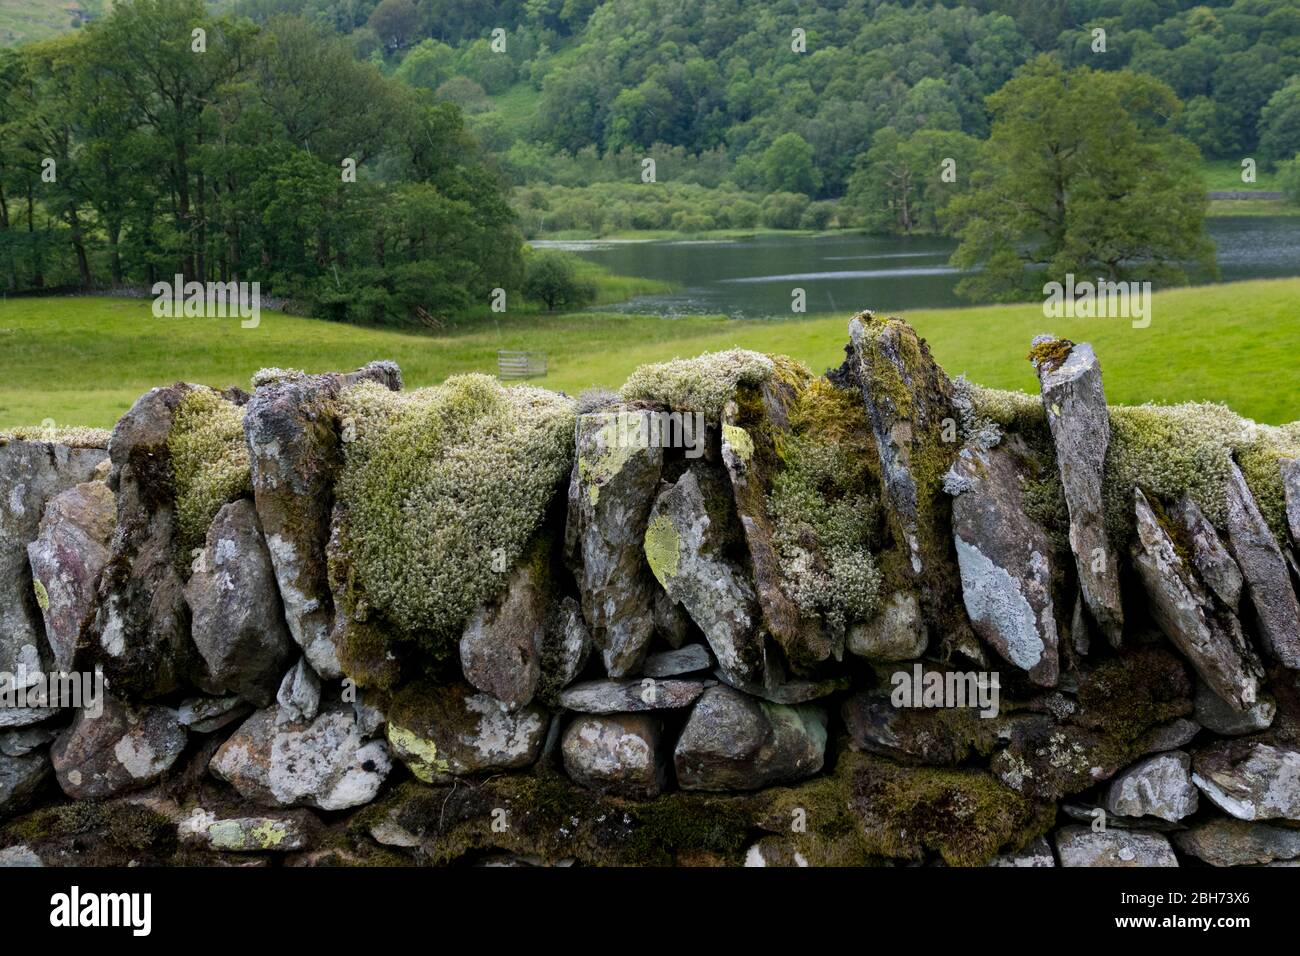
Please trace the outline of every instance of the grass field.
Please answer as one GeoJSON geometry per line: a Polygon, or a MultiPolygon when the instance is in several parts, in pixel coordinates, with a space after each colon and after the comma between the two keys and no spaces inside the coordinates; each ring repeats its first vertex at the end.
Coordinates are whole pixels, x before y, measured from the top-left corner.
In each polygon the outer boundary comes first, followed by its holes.
{"type": "MultiPolygon", "coordinates": [[[[351,368],[380,357],[399,362],[409,387],[431,384],[457,372],[493,371],[497,348],[545,350],[550,374],[537,383],[574,394],[591,385],[618,386],[636,365],[736,346],[790,354],[819,371],[842,361],[848,314],[742,323],[720,317],[668,319],[600,313],[507,315],[483,319],[438,335],[382,331],[265,312],[257,329],[241,329],[236,319],[154,319],[148,300],[81,297],[11,300],[0,304],[0,429],[52,419],[56,424],[108,426],[147,388],[179,380],[246,387],[253,371],[266,366],[295,367],[315,371],[351,368]]],[[[1125,319],[1047,320],[1037,304],[905,312],[949,371],[990,386],[1034,391],[1037,385],[1025,355],[1033,334],[1046,331],[1093,343],[1101,359],[1110,402],[1215,400],[1261,422],[1280,423],[1300,418],[1300,278],[1172,290],[1155,294],[1150,328],[1134,330],[1125,319]]]]}

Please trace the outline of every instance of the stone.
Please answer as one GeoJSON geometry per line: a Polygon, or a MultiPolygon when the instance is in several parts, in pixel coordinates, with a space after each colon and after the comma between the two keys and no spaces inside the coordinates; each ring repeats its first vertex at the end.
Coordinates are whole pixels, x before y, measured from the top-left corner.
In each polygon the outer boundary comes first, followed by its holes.
{"type": "Polygon", "coordinates": [[[1277,819],[1300,820],[1300,750],[1280,747],[1264,742],[1243,740],[1217,742],[1195,752],[1193,766],[1193,782],[1212,802],[1231,816],[1247,821],[1277,819]]]}
{"type": "Polygon", "coordinates": [[[99,576],[110,555],[110,540],[116,525],[115,497],[105,483],[96,481],[79,484],[52,497],[46,506],[36,539],[27,545],[27,555],[48,644],[52,654],[52,668],[57,671],[70,671],[78,648],[82,623],[92,611],[99,576]]]}
{"type": "Polygon", "coordinates": [[[816,679],[789,678],[776,659],[770,657],[763,682],[737,681],[720,668],[714,668],[713,675],[718,680],[748,695],[774,703],[789,705],[807,703],[847,689],[851,683],[851,676],[843,674],[816,679]]]}
{"type": "Polygon", "coordinates": [[[52,762],[46,752],[40,751],[17,756],[0,754],[0,820],[26,807],[50,775],[52,762]]]}
{"type": "Polygon", "coordinates": [[[895,591],[874,618],[864,623],[856,623],[850,627],[847,638],[847,647],[850,653],[877,661],[902,661],[920,658],[925,653],[928,642],[928,633],[916,594],[904,591],[895,591]]]}
{"type": "Polygon", "coordinates": [[[657,589],[653,601],[653,614],[656,633],[663,638],[674,649],[682,647],[687,641],[693,628],[693,623],[684,609],[661,589],[657,589]]]}
{"type": "Polygon", "coordinates": [[[680,708],[691,705],[705,692],[706,684],[702,680],[658,679],[647,677],[622,680],[593,680],[575,684],[560,694],[559,701],[562,708],[583,713],[603,714],[626,713],[680,708]]]}
{"type": "Polygon", "coordinates": [[[1175,867],[1179,865],[1168,839],[1161,834],[1121,829],[1108,829],[1097,833],[1084,826],[1067,826],[1055,833],[1056,850],[1062,867],[1175,867]]]}
{"type": "Polygon", "coordinates": [[[387,738],[394,752],[417,778],[427,783],[447,783],[460,776],[493,771],[519,769],[535,763],[540,756],[550,722],[548,714],[534,703],[511,712],[501,701],[463,684],[440,685],[410,684],[397,693],[388,709],[387,738]]]}
{"type": "Polygon", "coordinates": [[[54,727],[30,726],[17,729],[0,732],[0,754],[12,757],[25,756],[53,741],[59,733],[54,727]]]}
{"type": "Polygon", "coordinates": [[[400,370],[392,362],[374,362],[353,372],[316,375],[292,374],[258,386],[248,404],[244,424],[249,450],[254,501],[279,586],[288,630],[318,674],[330,680],[342,676],[331,636],[334,604],[328,584],[326,548],[329,539],[332,504],[331,488],[342,466],[342,449],[332,404],[344,387],[370,380],[397,392],[402,386],[400,370]]]}
{"type": "Polygon", "coordinates": [[[576,427],[576,460],[569,488],[568,532],[575,541],[579,561],[575,571],[585,617],[608,674],[620,678],[635,672],[645,655],[655,629],[653,602],[655,590],[641,546],[662,470],[663,450],[657,443],[632,441],[639,435],[650,436],[653,412],[621,410],[613,412],[579,415],[576,427]]]}
{"type": "Polygon", "coordinates": [[[313,720],[319,711],[321,700],[321,687],[319,678],[303,654],[295,666],[284,675],[276,696],[282,717],[291,722],[313,720]]]}
{"type": "Polygon", "coordinates": [[[722,685],[706,690],[694,707],[674,749],[674,764],[679,785],[685,790],[752,790],[809,777],[821,770],[827,739],[827,719],[825,711],[814,705],[787,706],[761,701],[722,685]]]}
{"type": "Polygon", "coordinates": [[[676,676],[708,670],[713,666],[713,659],[707,647],[701,644],[689,644],[679,649],[648,655],[640,670],[642,676],[655,678],[676,676]]]}
{"type": "Polygon", "coordinates": [[[1170,515],[1181,528],[1183,540],[1191,557],[1191,563],[1202,580],[1227,608],[1235,613],[1238,608],[1244,581],[1239,568],[1214,527],[1204,515],[1192,497],[1184,494],[1170,510],[1170,515]]]}
{"type": "Polygon", "coordinates": [[[178,836],[183,843],[219,852],[283,853],[309,849],[315,841],[315,833],[319,828],[317,822],[304,811],[295,815],[222,817],[201,807],[197,807],[177,824],[178,836]]]}
{"type": "Polygon", "coordinates": [[[1261,513],[1236,462],[1231,462],[1227,496],[1227,526],[1229,543],[1246,584],[1245,593],[1254,609],[1259,635],[1267,652],[1288,669],[1300,669],[1300,608],[1281,549],[1261,513]]]}
{"type": "Polygon", "coordinates": [[[656,715],[641,714],[579,715],[570,723],[563,736],[562,751],[565,770],[573,780],[587,788],[622,797],[654,797],[664,790],[667,782],[667,766],[664,758],[662,727],[656,715]]]}
{"type": "Polygon", "coordinates": [[[1198,682],[1194,703],[1196,720],[1203,726],[1217,734],[1225,736],[1237,736],[1254,733],[1265,730],[1272,725],[1277,710],[1275,701],[1265,692],[1261,692],[1259,699],[1248,710],[1240,711],[1232,707],[1202,682],[1198,682]]]}
{"type": "Polygon", "coordinates": [[[1052,849],[1046,838],[1040,836],[1031,841],[1029,845],[1020,851],[1001,855],[994,858],[988,865],[994,867],[1029,868],[1054,867],[1057,865],[1052,849]]]}
{"type": "Polygon", "coordinates": [[[1000,720],[980,718],[978,707],[930,709],[894,707],[887,690],[856,693],[842,704],[841,713],[853,749],[888,756],[901,761],[940,766],[959,766],[974,756],[991,749],[997,739],[1000,720]]]}
{"type": "MultiPolygon", "coordinates": [[[[1181,748],[1192,741],[1202,728],[1196,721],[1185,718],[1177,718],[1169,722],[1152,728],[1137,739],[1135,749],[1139,755],[1147,755],[1181,748]]],[[[1226,708],[1218,697],[1212,693],[1208,694],[1226,708]]]]}
{"type": "Polygon", "coordinates": [[[1173,834],[1172,840],[1179,850],[1208,864],[1219,867],[1264,865],[1276,861],[1300,858],[1300,828],[1217,817],[1197,824],[1185,831],[1173,834]]]}
{"type": "Polygon", "coordinates": [[[44,643],[40,626],[42,615],[40,594],[35,588],[29,566],[28,545],[37,539],[41,520],[48,501],[63,492],[91,480],[98,466],[108,455],[103,449],[79,448],[43,441],[9,440],[0,443],[0,672],[15,674],[24,664],[30,672],[43,670],[44,643]]]}
{"type": "Polygon", "coordinates": [[[536,692],[541,676],[541,655],[551,597],[545,574],[526,562],[512,570],[504,595],[479,606],[464,627],[459,646],[462,669],[465,678],[472,686],[501,700],[511,711],[529,703],[536,692]]]}
{"type": "Polygon", "coordinates": [[[1104,393],[1100,365],[1091,346],[1042,336],[1034,339],[1034,365],[1039,377],[1041,397],[1055,446],[1057,461],[1069,515],[1069,540],[1085,602],[1093,620],[1114,647],[1120,645],[1123,623],[1118,554],[1106,534],[1102,493],[1104,464],[1110,437],[1109,413],[1104,393]]]}
{"type": "Polygon", "coordinates": [[[1290,458],[1280,458],[1279,465],[1283,483],[1285,513],[1291,541],[1294,549],[1300,550],[1300,459],[1290,458]]]}
{"type": "Polygon", "coordinates": [[[1198,805],[1198,791],[1192,781],[1190,772],[1191,758],[1186,752],[1172,751],[1147,758],[1118,774],[1110,783],[1105,800],[1105,807],[1109,813],[1130,817],[1150,816],[1171,822],[1176,822],[1196,812],[1198,805]]]}
{"type": "Polygon", "coordinates": [[[964,603],[976,633],[1010,663],[1026,672],[1033,683],[1049,687],[1056,685],[1059,674],[1059,642],[1052,591],[1051,543],[1045,531],[1026,515],[1021,493],[1021,439],[1009,435],[1000,445],[986,450],[974,445],[964,446],[949,470],[946,485],[953,490],[952,515],[953,536],[961,577],[964,603]]]}
{"type": "Polygon", "coordinates": [[[0,850],[0,868],[11,867],[41,867],[45,865],[39,855],[28,846],[20,844],[0,850]]]}
{"type": "Polygon", "coordinates": [[[586,665],[593,646],[592,639],[578,601],[566,595],[551,615],[544,631],[540,659],[540,674],[536,698],[549,706],[558,706],[559,694],[577,678],[586,665]]]}
{"type": "Polygon", "coordinates": [[[101,696],[102,712],[96,717],[91,709],[79,710],[71,725],[54,741],[50,752],[57,781],[65,794],[74,799],[98,799],[142,788],[154,782],[174,764],[185,748],[188,733],[180,724],[178,712],[170,707],[151,705],[136,707],[105,694],[101,696]]]}
{"type": "Polygon", "coordinates": [[[236,694],[221,698],[211,697],[191,697],[182,701],[178,708],[178,721],[180,725],[195,733],[211,733],[247,716],[254,708],[236,694]]]}
{"type": "Polygon", "coordinates": [[[254,712],[216,752],[208,765],[215,776],[231,784],[244,798],[263,807],[307,806],[323,810],[340,810],[363,805],[373,799],[392,768],[386,742],[366,738],[353,707],[337,703],[323,708],[313,721],[281,721],[278,707],[265,708],[254,712]]]}
{"type": "Polygon", "coordinates": [[[205,546],[193,562],[191,577],[183,589],[191,614],[191,637],[206,666],[207,689],[215,693],[235,693],[261,708],[272,703],[294,647],[287,628],[273,567],[259,526],[253,502],[243,499],[222,506],[208,529],[205,546]]]}
{"type": "Polygon", "coordinates": [[[654,504],[644,537],[645,553],[652,571],[672,600],[680,602],[704,634],[722,670],[733,680],[752,681],[762,679],[766,658],[762,635],[757,626],[759,610],[754,591],[740,568],[726,557],[715,525],[718,516],[710,514],[694,466],[663,492],[654,504]]]}
{"type": "Polygon", "coordinates": [[[1152,615],[1163,631],[1189,661],[1200,676],[1217,694],[1238,710],[1249,709],[1257,699],[1262,668],[1248,644],[1235,615],[1218,609],[1194,572],[1184,561],[1141,490],[1134,489],[1137,534],[1132,548],[1132,558],[1145,587],[1152,615]]]}

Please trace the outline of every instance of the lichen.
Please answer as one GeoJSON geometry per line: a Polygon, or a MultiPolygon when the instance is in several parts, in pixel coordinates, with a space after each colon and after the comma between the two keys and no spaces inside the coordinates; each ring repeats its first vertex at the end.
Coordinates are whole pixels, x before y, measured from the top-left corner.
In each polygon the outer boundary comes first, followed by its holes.
{"type": "Polygon", "coordinates": [[[1049,336],[1041,336],[1036,338],[1027,357],[1040,372],[1050,372],[1055,370],[1065,363],[1074,347],[1075,343],[1067,339],[1060,339],[1049,336]]]}
{"type": "Polygon", "coordinates": [[[667,580],[675,577],[678,567],[680,542],[678,533],[671,519],[663,515],[658,515],[649,522],[644,538],[644,548],[648,564],[659,583],[667,589],[667,580]]]}
{"type": "Polygon", "coordinates": [[[49,611],[50,603],[48,592],[40,580],[34,577],[33,580],[33,587],[37,603],[42,613],[46,613],[49,611]]]}
{"type": "Polygon", "coordinates": [[[361,604],[431,652],[442,652],[456,639],[467,616],[506,582],[500,566],[512,567],[538,529],[560,483],[573,466],[574,402],[564,396],[526,385],[505,387],[486,375],[455,376],[442,385],[400,394],[370,382],[351,386],[339,398],[338,416],[355,422],[356,439],[344,445],[345,462],[334,492],[340,508],[339,548],[350,557],[348,607],[361,604]]]}
{"type": "Polygon", "coordinates": [[[0,446],[15,441],[45,442],[75,448],[106,449],[112,433],[103,429],[77,426],[60,428],[52,425],[32,425],[0,430],[0,446]]]}
{"type": "Polygon", "coordinates": [[[743,462],[750,460],[754,453],[754,443],[748,432],[742,427],[724,423],[722,430],[724,440],[738,458],[743,462]]]}
{"type": "Polygon", "coordinates": [[[663,405],[672,410],[700,412],[713,421],[719,420],[724,407],[741,385],[758,385],[772,376],[776,370],[773,359],[761,353],[740,349],[705,354],[693,359],[676,359],[669,362],[641,366],[630,375],[619,393],[625,402],[645,402],[663,405]]]}
{"type": "Polygon", "coordinates": [[[216,391],[201,388],[188,392],[177,406],[168,439],[175,494],[179,542],[182,552],[201,546],[212,521],[222,506],[243,496],[251,495],[250,459],[243,429],[244,409],[225,400],[216,391]]]}

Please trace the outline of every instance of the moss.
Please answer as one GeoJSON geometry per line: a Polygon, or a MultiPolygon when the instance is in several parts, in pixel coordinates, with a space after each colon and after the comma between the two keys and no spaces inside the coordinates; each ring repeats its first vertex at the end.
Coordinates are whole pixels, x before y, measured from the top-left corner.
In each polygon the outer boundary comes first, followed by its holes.
{"type": "Polygon", "coordinates": [[[1066,362],[1075,344],[1072,340],[1043,337],[1040,340],[1036,340],[1027,356],[1036,369],[1041,373],[1054,371],[1066,362]]]}
{"type": "Polygon", "coordinates": [[[1295,426],[1276,427],[1258,426],[1253,432],[1254,440],[1239,446],[1237,460],[1244,478],[1254,497],[1262,515],[1281,545],[1285,547],[1287,539],[1286,499],[1279,458],[1300,458],[1300,437],[1295,426]]]}
{"type": "Polygon", "coordinates": [[[1131,649],[1114,658],[1104,661],[1081,676],[1078,697],[1080,709],[1073,719],[1076,724],[1101,730],[1119,742],[1130,743],[1151,727],[1191,713],[1192,685],[1186,668],[1178,657],[1158,647],[1131,649]]]}
{"type": "Polygon", "coordinates": [[[32,425],[0,430],[0,446],[15,441],[44,442],[76,448],[106,449],[111,435],[109,431],[102,429],[76,426],[60,428],[52,425],[32,425]]]}
{"type": "Polygon", "coordinates": [[[74,849],[82,865],[124,865],[131,861],[169,862],[177,850],[176,828],[165,816],[143,805],[122,800],[107,801],[78,801],[43,807],[0,827],[0,844],[22,843],[36,847],[46,843],[74,849]]]}
{"type": "Polygon", "coordinates": [[[200,388],[189,392],[177,405],[168,439],[175,495],[179,542],[183,553],[202,545],[212,520],[223,505],[252,493],[249,455],[243,429],[244,409],[224,400],[217,392],[200,388]]]}
{"type": "Polygon", "coordinates": [[[398,394],[370,382],[350,387],[339,397],[339,419],[352,419],[356,440],[344,444],[345,462],[334,492],[342,508],[338,545],[349,557],[347,605],[361,607],[434,654],[446,654],[472,609],[498,591],[507,578],[496,570],[500,555],[513,566],[539,527],[561,481],[572,468],[575,410],[571,399],[527,385],[504,387],[486,375],[455,376],[441,386],[398,394]]]}
{"type": "Polygon", "coordinates": [[[670,362],[641,366],[630,375],[620,391],[622,399],[627,402],[647,402],[666,406],[671,410],[700,412],[714,421],[720,420],[724,405],[732,399],[739,386],[760,384],[770,378],[777,370],[773,359],[760,353],[741,349],[705,354],[693,359],[677,359],[670,362]]]}
{"type": "Polygon", "coordinates": [[[50,604],[49,597],[47,590],[39,579],[33,577],[33,587],[37,603],[42,613],[48,613],[50,604]]]}
{"type": "Polygon", "coordinates": [[[667,516],[659,515],[652,519],[648,524],[644,540],[644,548],[648,564],[661,586],[667,587],[667,580],[675,576],[678,569],[680,539],[673,523],[667,516]]]}

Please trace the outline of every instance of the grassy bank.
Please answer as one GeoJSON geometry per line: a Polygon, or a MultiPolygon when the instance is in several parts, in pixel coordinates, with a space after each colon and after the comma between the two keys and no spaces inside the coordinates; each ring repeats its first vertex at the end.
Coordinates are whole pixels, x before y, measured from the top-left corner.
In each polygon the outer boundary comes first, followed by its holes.
{"type": "MultiPolygon", "coordinates": [[[[573,393],[593,385],[618,386],[636,365],[735,346],[791,354],[819,371],[842,360],[848,314],[742,323],[719,317],[669,319],[601,313],[500,315],[434,335],[366,329],[264,311],[258,329],[241,329],[236,319],[153,319],[149,301],[102,298],[13,299],[0,305],[0,428],[52,419],[58,424],[109,425],[147,388],[181,379],[215,385],[247,385],[252,372],[264,366],[298,367],[314,371],[355,367],[373,358],[391,358],[400,363],[409,386],[429,385],[457,372],[493,371],[497,348],[547,351],[550,372],[539,384],[573,393]]],[[[1150,328],[1134,330],[1125,319],[1047,320],[1037,304],[904,312],[952,375],[963,372],[984,385],[1033,391],[1036,382],[1025,356],[1032,335],[1045,331],[1094,343],[1103,363],[1108,398],[1113,402],[1217,400],[1258,421],[1276,423],[1300,419],[1300,313],[1300,278],[1171,290],[1155,294],[1150,328]]]]}

